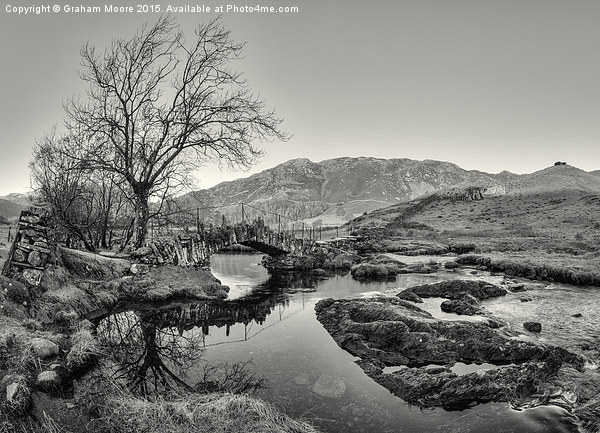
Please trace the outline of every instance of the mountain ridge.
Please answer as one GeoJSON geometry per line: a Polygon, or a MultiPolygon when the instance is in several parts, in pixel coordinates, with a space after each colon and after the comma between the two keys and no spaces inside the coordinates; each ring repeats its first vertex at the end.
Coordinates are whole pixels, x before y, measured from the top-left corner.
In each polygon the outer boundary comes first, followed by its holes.
{"type": "MultiPolygon", "coordinates": [[[[179,208],[188,209],[200,207],[219,207],[238,204],[242,202],[293,218],[310,222],[319,219],[326,223],[342,223],[362,214],[437,192],[443,192],[452,197],[459,197],[463,190],[479,189],[476,195],[514,194],[567,189],[596,192],[600,189],[600,170],[586,172],[570,165],[551,166],[528,174],[516,174],[506,170],[496,174],[464,169],[452,162],[427,159],[421,161],[405,158],[362,157],[340,157],[314,162],[307,158],[292,159],[247,177],[220,183],[212,187],[187,193],[177,199],[179,208]]],[[[10,194],[0,197],[0,217],[13,218],[29,203],[25,194],[10,194]]]]}
{"type": "Polygon", "coordinates": [[[303,220],[320,218],[332,222],[342,222],[366,212],[414,199],[422,195],[445,189],[472,186],[503,188],[507,184],[522,176],[505,170],[497,174],[486,173],[478,170],[466,170],[451,162],[427,159],[422,161],[405,158],[339,157],[318,162],[305,158],[293,159],[245,178],[224,182],[209,188],[188,193],[180,198],[181,207],[208,206],[220,206],[242,202],[263,207],[270,211],[278,212],[290,217],[303,220]]]}

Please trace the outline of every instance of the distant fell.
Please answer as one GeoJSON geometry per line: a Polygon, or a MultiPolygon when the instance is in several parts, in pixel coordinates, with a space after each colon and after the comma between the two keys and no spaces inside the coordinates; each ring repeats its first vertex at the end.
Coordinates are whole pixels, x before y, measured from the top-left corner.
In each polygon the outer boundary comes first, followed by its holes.
{"type": "Polygon", "coordinates": [[[27,207],[31,205],[30,194],[20,193],[11,193],[5,196],[0,196],[0,199],[6,200],[16,204],[21,205],[27,207]]]}
{"type": "Polygon", "coordinates": [[[587,172],[578,168],[568,165],[554,165],[530,174],[522,175],[507,182],[506,187],[508,193],[534,193],[564,191],[575,190],[596,193],[600,193],[600,171],[594,172],[587,172]]]}
{"type": "Polygon", "coordinates": [[[344,222],[358,215],[444,189],[472,185],[491,187],[502,185],[518,176],[506,171],[496,175],[474,170],[465,170],[450,162],[428,160],[420,161],[403,158],[389,159],[366,157],[343,157],[317,162],[304,158],[291,160],[249,177],[221,183],[209,189],[192,192],[180,198],[181,207],[210,206],[219,206],[243,202],[296,219],[321,219],[323,223],[337,223],[344,222]]]}
{"type": "Polygon", "coordinates": [[[27,207],[27,206],[4,199],[0,199],[0,216],[7,220],[12,219],[18,217],[21,211],[27,207]]]}

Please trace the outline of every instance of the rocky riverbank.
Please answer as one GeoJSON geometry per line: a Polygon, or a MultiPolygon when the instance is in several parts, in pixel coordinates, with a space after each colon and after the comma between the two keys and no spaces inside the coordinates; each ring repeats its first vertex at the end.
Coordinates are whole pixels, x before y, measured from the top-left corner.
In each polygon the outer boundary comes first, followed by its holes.
{"type": "MultiPolygon", "coordinates": [[[[263,432],[266,426],[277,431],[316,432],[312,426],[288,418],[266,403],[247,395],[235,396],[228,394],[225,387],[217,394],[191,390],[185,386],[175,387],[163,395],[156,394],[151,401],[146,398],[145,387],[132,388],[124,376],[115,374],[114,353],[98,338],[96,328],[86,317],[93,319],[94,315],[104,314],[120,302],[133,302],[154,305],[174,300],[193,299],[211,300],[227,298],[227,289],[207,270],[171,266],[151,267],[132,263],[128,260],[109,258],[59,247],[53,254],[37,286],[0,276],[0,410],[0,429],[7,432],[72,431],[122,431],[125,425],[128,431],[152,432],[164,431],[165,414],[181,414],[169,420],[168,429],[181,432],[207,430],[216,425],[229,425],[223,432],[239,431],[240,425],[247,431],[263,432]]],[[[158,331],[142,326],[143,335],[151,339],[158,331]]]]}

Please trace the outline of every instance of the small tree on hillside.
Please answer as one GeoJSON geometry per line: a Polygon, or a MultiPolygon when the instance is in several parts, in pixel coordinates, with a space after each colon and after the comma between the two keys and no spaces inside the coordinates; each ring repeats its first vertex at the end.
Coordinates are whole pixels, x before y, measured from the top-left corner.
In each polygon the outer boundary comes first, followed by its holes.
{"type": "Polygon", "coordinates": [[[64,148],[69,157],[77,159],[91,169],[115,173],[129,185],[135,209],[134,244],[137,248],[145,243],[149,216],[149,198],[164,193],[192,170],[207,162],[214,162],[234,168],[244,168],[254,164],[261,153],[254,141],[273,138],[286,139],[286,134],[279,129],[281,121],[272,111],[266,111],[264,102],[252,94],[241,74],[229,69],[230,63],[240,57],[243,46],[232,41],[229,31],[225,30],[218,19],[199,26],[191,43],[187,44],[178,25],[171,16],[161,18],[152,26],[145,25],[130,40],[116,39],[101,54],[89,43],[81,51],[83,68],[79,75],[89,85],[85,98],[73,98],[65,104],[67,129],[74,140],[73,146],[64,148]]]}

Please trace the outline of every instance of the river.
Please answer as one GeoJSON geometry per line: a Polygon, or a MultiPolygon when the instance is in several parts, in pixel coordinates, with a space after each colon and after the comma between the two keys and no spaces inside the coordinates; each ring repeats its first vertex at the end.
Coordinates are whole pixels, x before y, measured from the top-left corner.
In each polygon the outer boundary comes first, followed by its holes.
{"type": "MultiPolygon", "coordinates": [[[[225,361],[252,362],[247,367],[252,373],[265,378],[266,387],[258,390],[257,395],[293,417],[308,419],[324,432],[447,432],[466,433],[509,432],[522,433],[579,432],[577,421],[567,411],[555,406],[542,406],[518,410],[505,403],[484,404],[459,412],[411,407],[369,378],[355,363],[356,358],[340,348],[316,319],[314,306],[320,299],[395,295],[402,289],[410,286],[453,278],[476,278],[499,284],[503,278],[483,271],[457,270],[425,275],[399,275],[395,281],[361,283],[352,279],[349,274],[317,279],[304,276],[286,279],[271,278],[266,270],[259,265],[261,255],[245,254],[217,254],[211,257],[212,272],[230,289],[228,302],[180,306],[172,316],[178,320],[170,325],[175,329],[170,338],[186,338],[196,341],[195,345],[179,344],[188,351],[201,352],[202,362],[182,363],[183,381],[191,385],[204,378],[206,364],[217,364],[225,361]],[[324,376],[337,386],[337,395],[333,398],[323,397],[313,391],[313,385],[324,376]]],[[[563,342],[575,347],[597,335],[597,314],[591,310],[600,300],[599,292],[566,286],[550,287],[546,284],[540,284],[528,292],[509,295],[501,300],[487,301],[482,305],[517,329],[523,321],[535,319],[545,322],[562,315],[562,322],[549,327],[542,335],[549,342],[563,342]],[[568,339],[563,331],[565,326],[578,327],[574,338],[568,339]],[[577,306],[572,299],[574,291],[584,296],[586,304],[577,306]],[[571,316],[576,313],[595,316],[591,323],[571,316]],[[560,303],[552,303],[552,297],[558,293],[560,303]],[[532,300],[526,302],[520,301],[525,295],[532,300]]],[[[439,317],[451,320],[458,318],[439,312],[439,300],[428,300],[427,309],[439,317]]],[[[456,366],[457,370],[469,371],[493,367],[492,366],[456,366]]]]}

